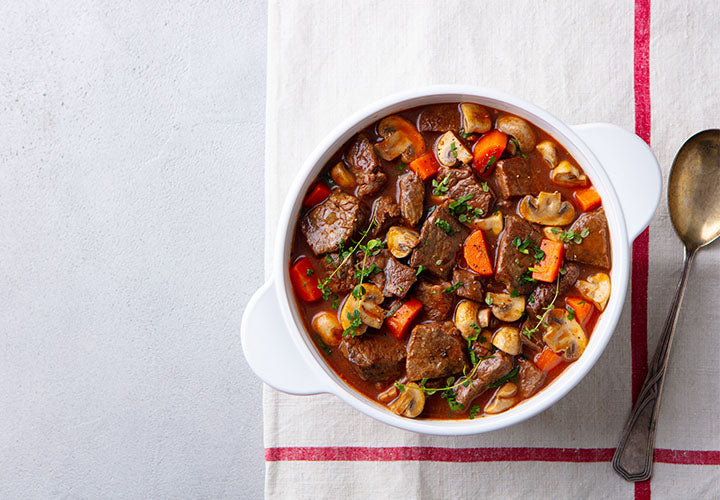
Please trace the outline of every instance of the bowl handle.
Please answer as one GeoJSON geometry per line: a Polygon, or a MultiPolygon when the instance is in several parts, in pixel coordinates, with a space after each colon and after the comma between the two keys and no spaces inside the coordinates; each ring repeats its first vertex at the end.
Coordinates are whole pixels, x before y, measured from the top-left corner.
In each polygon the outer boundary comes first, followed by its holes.
{"type": "Polygon", "coordinates": [[[591,123],[572,127],[575,131],[590,148],[604,167],[616,191],[622,207],[629,237],[631,242],[647,227],[659,203],[662,186],[662,175],[656,158],[646,143],[636,135],[615,125],[604,123],[591,123]]]}
{"type": "Polygon", "coordinates": [[[248,303],[243,315],[241,327],[241,341],[244,354],[250,367],[265,383],[281,391],[299,395],[316,394],[329,391],[304,359],[290,336],[284,323],[274,287],[276,283],[271,279],[255,292],[248,303]]]}

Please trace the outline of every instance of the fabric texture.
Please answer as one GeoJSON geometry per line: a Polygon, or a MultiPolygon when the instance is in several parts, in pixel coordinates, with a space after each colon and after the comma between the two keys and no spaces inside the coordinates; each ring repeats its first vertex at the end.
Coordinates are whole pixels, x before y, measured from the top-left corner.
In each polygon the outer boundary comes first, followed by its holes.
{"type": "MultiPolygon", "coordinates": [[[[610,122],[635,132],[650,143],[661,164],[665,180],[677,148],[695,131],[720,126],[720,17],[715,1],[664,2],[604,0],[595,2],[527,1],[509,3],[501,1],[414,2],[269,0],[266,189],[267,198],[266,270],[268,276],[278,214],[297,168],[324,135],[348,115],[388,94],[419,86],[454,83],[496,88],[534,102],[569,123],[610,122]]],[[[370,419],[331,395],[295,397],[264,388],[267,498],[466,498],[479,493],[500,498],[716,498],[720,496],[720,375],[716,356],[720,349],[718,297],[720,245],[711,246],[698,255],[685,298],[664,390],[657,440],[655,472],[651,482],[634,486],[615,475],[609,463],[632,404],[632,395],[642,383],[648,356],[654,351],[681,270],[682,246],[673,233],[664,196],[649,230],[633,244],[633,274],[623,315],[607,348],[591,372],[567,396],[545,412],[525,422],[499,431],[466,437],[436,437],[401,431],[370,419]]]]}

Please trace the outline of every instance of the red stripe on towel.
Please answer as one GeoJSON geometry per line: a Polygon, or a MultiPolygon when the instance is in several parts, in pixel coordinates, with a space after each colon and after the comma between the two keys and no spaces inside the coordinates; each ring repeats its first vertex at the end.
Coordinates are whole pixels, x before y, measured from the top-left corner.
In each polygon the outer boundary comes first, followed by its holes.
{"type": "MultiPolygon", "coordinates": [[[[632,401],[635,402],[647,374],[648,362],[647,331],[649,232],[647,228],[634,240],[632,252],[631,319],[632,401]]],[[[635,133],[649,145],[651,137],[651,111],[649,61],[650,53],[650,0],[636,0],[634,17],[634,87],[635,109],[635,133]]],[[[649,500],[651,496],[650,480],[635,484],[635,500],[649,500]]]]}
{"type": "MultiPolygon", "coordinates": [[[[544,448],[540,447],[486,448],[403,447],[274,447],[265,449],[265,459],[270,462],[281,461],[401,461],[428,461],[462,463],[487,462],[501,461],[506,462],[524,462],[528,461],[578,463],[597,463],[610,461],[614,452],[614,448],[544,448]]],[[[720,465],[720,451],[675,450],[669,449],[655,449],[655,462],[662,463],[684,465],[720,465]]]]}

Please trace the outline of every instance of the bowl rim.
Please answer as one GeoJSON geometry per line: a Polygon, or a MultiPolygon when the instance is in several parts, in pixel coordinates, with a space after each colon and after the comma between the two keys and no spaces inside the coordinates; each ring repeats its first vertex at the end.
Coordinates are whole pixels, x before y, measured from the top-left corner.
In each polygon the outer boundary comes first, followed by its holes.
{"type": "Polygon", "coordinates": [[[630,260],[630,247],[622,206],[612,183],[601,162],[571,127],[547,111],[529,102],[506,93],[487,88],[462,85],[437,85],[412,89],[390,95],[359,110],[343,121],[323,138],[303,163],[289,188],[278,222],[273,261],[274,288],[285,324],[296,347],[307,366],[325,384],[324,391],[333,394],[363,413],[377,420],[401,429],[432,435],[471,435],[496,430],[518,423],[542,412],[560,400],[585,377],[598,360],[613,334],[623,308],[629,276],[630,260]],[[356,133],[380,118],[404,109],[443,102],[475,102],[508,112],[524,118],[545,131],[563,145],[589,176],[602,198],[610,232],[612,260],[611,278],[612,292],[607,307],[596,324],[584,353],[541,391],[507,411],[500,414],[473,419],[410,419],[393,414],[387,408],[365,396],[342,380],[317,350],[299,316],[291,288],[288,265],[297,214],[300,208],[303,194],[332,155],[356,133]]]}

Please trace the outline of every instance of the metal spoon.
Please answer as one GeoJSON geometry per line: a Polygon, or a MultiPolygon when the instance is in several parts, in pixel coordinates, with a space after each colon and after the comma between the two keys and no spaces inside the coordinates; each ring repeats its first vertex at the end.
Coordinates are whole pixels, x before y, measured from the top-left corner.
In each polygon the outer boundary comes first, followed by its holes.
{"type": "Polygon", "coordinates": [[[668,201],[671,218],[675,231],[684,244],[684,257],[683,272],[658,345],[639,396],[633,408],[612,461],[614,470],[626,480],[635,482],[649,479],[652,471],[656,427],[663,384],[671,344],[691,265],[698,250],[720,236],[720,145],[720,129],[710,129],[698,133],[687,140],[676,155],[671,168],[668,189],[668,201]]]}

